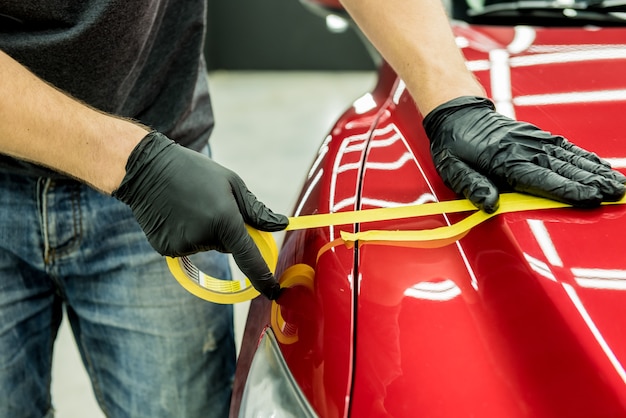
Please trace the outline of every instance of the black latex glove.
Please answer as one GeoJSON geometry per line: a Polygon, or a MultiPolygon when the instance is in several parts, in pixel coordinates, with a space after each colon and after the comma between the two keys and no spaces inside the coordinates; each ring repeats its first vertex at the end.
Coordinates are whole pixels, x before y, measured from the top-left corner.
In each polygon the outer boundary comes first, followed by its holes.
{"type": "Polygon", "coordinates": [[[160,133],[152,132],[145,137],[131,153],[126,168],[126,174],[119,188],[113,192],[113,196],[129,205],[152,246],[162,255],[173,256],[189,255],[201,251],[216,250],[233,254],[234,260],[256,289],[270,299],[276,299],[280,293],[280,286],[263,259],[258,248],[246,230],[245,223],[257,229],[270,232],[285,229],[289,220],[283,215],[273,213],[250,192],[240,177],[233,172],[221,166],[206,156],[178,145],[160,133]]]}
{"type": "Polygon", "coordinates": [[[423,123],[427,135],[431,142],[431,151],[436,168],[446,184],[456,192],[462,194],[476,206],[491,214],[498,208],[499,190],[512,190],[548,198],[581,207],[594,207],[605,201],[618,201],[625,193],[626,176],[611,169],[609,164],[595,155],[572,144],[560,136],[554,136],[530,124],[513,120],[496,112],[493,103],[485,98],[468,96],[454,99],[437,107],[426,116],[423,123]]]}

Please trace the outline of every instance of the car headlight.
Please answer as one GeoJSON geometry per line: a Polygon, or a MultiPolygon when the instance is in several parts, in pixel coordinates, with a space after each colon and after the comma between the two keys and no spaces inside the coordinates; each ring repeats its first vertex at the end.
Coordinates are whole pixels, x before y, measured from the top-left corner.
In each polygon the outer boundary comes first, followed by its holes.
{"type": "Polygon", "coordinates": [[[244,418],[253,417],[257,418],[268,417],[317,417],[315,413],[297,385],[284,360],[273,332],[268,328],[264,333],[252,362],[240,404],[239,416],[244,418]]]}

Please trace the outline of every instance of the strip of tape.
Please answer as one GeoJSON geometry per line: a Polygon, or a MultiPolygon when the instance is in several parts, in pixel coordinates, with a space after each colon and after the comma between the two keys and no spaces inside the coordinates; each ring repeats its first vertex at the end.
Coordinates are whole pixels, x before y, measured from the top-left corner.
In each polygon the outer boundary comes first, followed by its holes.
{"type": "MultiPolygon", "coordinates": [[[[322,247],[318,253],[318,259],[325,252],[339,245],[372,244],[427,248],[441,247],[456,242],[464,236],[473,228],[490,218],[505,213],[570,207],[570,205],[542,198],[514,193],[500,195],[500,208],[492,214],[479,211],[466,199],[389,208],[382,208],[324,214],[307,215],[289,218],[289,224],[286,230],[296,230],[408,218],[474,211],[471,215],[455,224],[438,228],[422,230],[374,230],[352,233],[340,231],[340,237],[322,247]]],[[[237,303],[252,299],[260,294],[252,286],[249,280],[240,281],[222,280],[208,275],[199,270],[187,257],[173,258],[168,257],[167,261],[172,274],[182,286],[193,294],[208,301],[225,304],[237,303]]],[[[273,273],[279,256],[276,243],[271,233],[260,231],[248,226],[248,231],[258,247],[270,269],[273,273]]],[[[606,205],[626,203],[626,196],[619,201],[602,203],[606,205]]],[[[289,279],[283,275],[280,279],[281,283],[289,279]]]]}

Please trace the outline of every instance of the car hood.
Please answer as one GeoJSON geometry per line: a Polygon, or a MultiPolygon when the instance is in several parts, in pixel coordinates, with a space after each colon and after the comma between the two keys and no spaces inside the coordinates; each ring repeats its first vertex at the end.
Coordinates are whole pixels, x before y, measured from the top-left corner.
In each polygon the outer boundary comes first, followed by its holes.
{"type": "MultiPolygon", "coordinates": [[[[557,417],[621,416],[626,410],[626,259],[625,255],[626,207],[620,204],[589,210],[567,208],[523,211],[500,215],[472,228],[463,238],[447,245],[430,248],[368,244],[355,248],[358,295],[355,313],[355,343],[351,416],[408,416],[557,417]]],[[[468,64],[503,113],[561,135],[611,161],[616,168],[623,169],[626,153],[626,134],[621,120],[626,103],[626,47],[626,30],[589,28],[557,29],[454,26],[468,64]]],[[[359,201],[361,209],[457,199],[443,184],[433,168],[420,118],[401,81],[397,80],[371,134],[363,164],[359,201]]],[[[462,220],[468,214],[442,214],[422,218],[362,224],[360,230],[414,230],[444,227],[462,220]]]]}

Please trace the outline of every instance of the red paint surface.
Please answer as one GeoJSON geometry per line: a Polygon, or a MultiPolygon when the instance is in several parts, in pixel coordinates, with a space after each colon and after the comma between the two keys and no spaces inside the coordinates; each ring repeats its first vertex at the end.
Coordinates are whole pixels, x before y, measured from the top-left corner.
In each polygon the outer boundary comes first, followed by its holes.
{"type": "MultiPolygon", "coordinates": [[[[626,415],[626,320],[626,243],[621,237],[626,228],[626,207],[613,206],[590,210],[563,209],[513,213],[499,216],[478,226],[456,244],[434,249],[365,245],[357,249],[340,246],[316,259],[320,247],[338,237],[338,230],[355,230],[353,225],[288,233],[276,274],[297,263],[307,263],[316,269],[314,288],[304,312],[291,312],[299,341],[281,347],[286,360],[302,390],[321,417],[416,417],[610,417],[626,415]]],[[[300,214],[324,213],[458,198],[443,184],[433,168],[420,116],[406,91],[398,96],[396,75],[385,65],[373,97],[376,107],[361,115],[350,109],[336,124],[321,149],[317,167],[302,190],[300,214]]],[[[537,29],[531,47],[510,56],[513,103],[528,96],[588,92],[618,92],[626,88],[626,29],[537,29]]],[[[514,105],[516,117],[563,136],[605,158],[626,158],[626,134],[622,123],[626,94],[609,101],[514,105]]],[[[470,42],[464,50],[469,63],[489,62],[489,50],[508,46],[513,38],[513,29],[459,27],[457,34],[470,42]]],[[[357,225],[358,229],[420,229],[444,226],[465,216],[459,214],[357,225]]],[[[245,377],[245,357],[250,354],[267,319],[268,304],[256,299],[251,308],[258,323],[249,322],[236,384],[241,386],[245,377]]],[[[475,72],[491,95],[490,70],[475,72]]]]}

